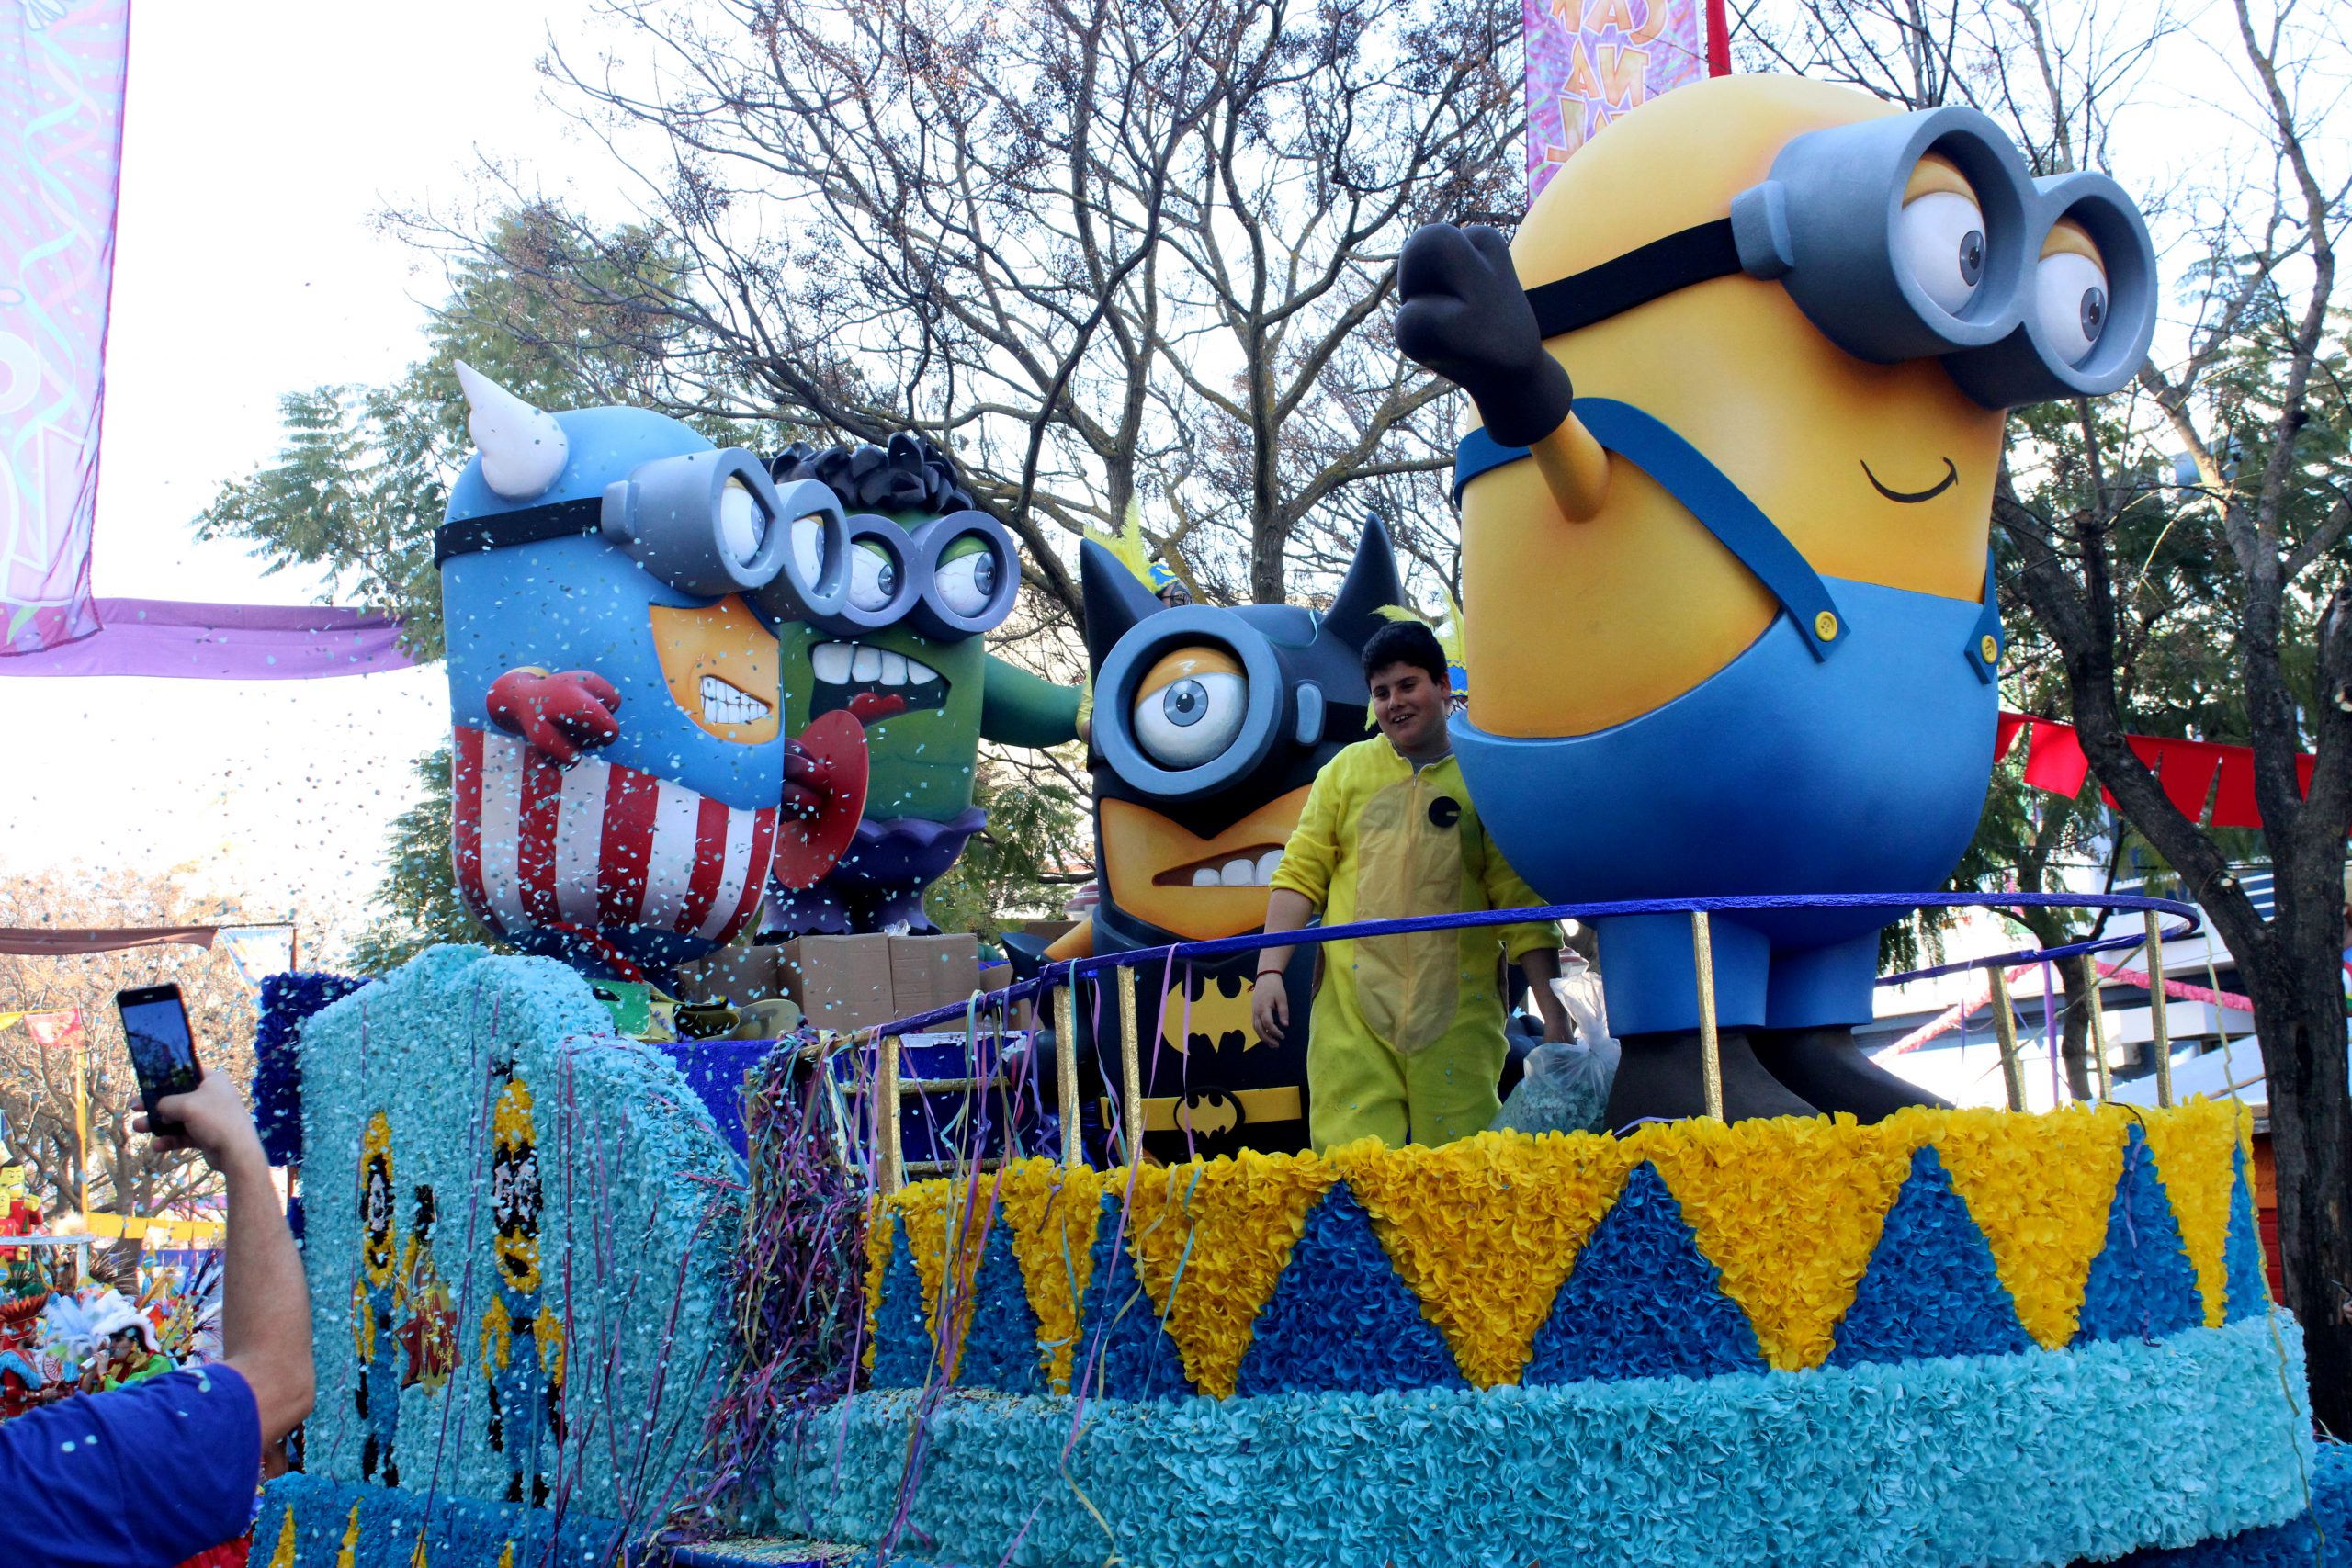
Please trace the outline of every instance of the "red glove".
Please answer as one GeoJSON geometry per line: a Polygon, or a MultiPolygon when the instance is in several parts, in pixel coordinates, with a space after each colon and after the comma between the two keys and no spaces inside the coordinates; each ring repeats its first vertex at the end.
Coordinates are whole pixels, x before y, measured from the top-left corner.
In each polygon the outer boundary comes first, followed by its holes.
{"type": "Polygon", "coordinates": [[[835,789],[831,768],[812,756],[796,738],[787,742],[781,802],[783,816],[801,821],[814,821],[835,789]]]}
{"type": "Polygon", "coordinates": [[[588,671],[573,671],[554,674],[527,668],[508,671],[492,684],[486,705],[492,721],[565,768],[578,761],[583,751],[610,744],[619,734],[614,715],[621,702],[612,683],[588,671]]]}

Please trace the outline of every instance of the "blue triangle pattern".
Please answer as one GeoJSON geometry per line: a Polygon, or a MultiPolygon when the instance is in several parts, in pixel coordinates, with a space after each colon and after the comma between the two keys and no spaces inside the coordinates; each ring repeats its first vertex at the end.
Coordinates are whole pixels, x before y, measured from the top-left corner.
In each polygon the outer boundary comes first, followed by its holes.
{"type": "Polygon", "coordinates": [[[1238,1371],[1236,1393],[1244,1395],[1307,1391],[1366,1394],[1432,1387],[1466,1388],[1442,1333],[1428,1320],[1373,1229],[1368,1213],[1343,1180],[1317,1201],[1272,1295],[1256,1319],[1251,1342],[1238,1371]]]}
{"type": "Polygon", "coordinates": [[[924,1319],[922,1282],[904,1235],[894,1224],[889,1259],[885,1269],[876,1328],[876,1348],[870,1385],[878,1388],[922,1387],[929,1381],[934,1358],[933,1348],[924,1319]]]}
{"type": "Polygon", "coordinates": [[[2172,1207],[2143,1130],[2135,1123],[2129,1129],[2121,1174],[2111,1201],[2105,1244],[2091,1266],[2074,1344],[2133,1339],[2153,1342],[2204,1322],[2193,1270],[2172,1207]]]}
{"type": "Polygon", "coordinates": [[[1851,1304],[1838,1326],[1828,1365],[1839,1367],[1961,1355],[2020,1353],[2031,1348],[2010,1292],[1998,1277],[1989,1245],[1932,1145],[1923,1145],[1912,1156],[1910,1171],[1891,1208],[1851,1304]]]}
{"type": "Polygon", "coordinates": [[[2225,1279],[2225,1322],[2234,1322],[2265,1314],[2271,1304],[2263,1260],[2250,1174],[2243,1147],[2234,1152],[2234,1178],[2224,1251],[2225,1279]]]}
{"type": "Polygon", "coordinates": [[[1129,1400],[1179,1399],[1193,1392],[1184,1375],[1178,1348],[1139,1279],[1120,1234],[1120,1208],[1115,1195],[1103,1195],[1091,1257],[1091,1269],[1080,1316],[1080,1340],[1071,1392],[1084,1392],[1091,1376],[1092,1393],[1102,1397],[1129,1400]]]}
{"type": "Polygon", "coordinates": [[[1014,1251],[1008,1226],[993,1224],[974,1284],[975,1303],[958,1369],[957,1381],[964,1387],[990,1389],[1012,1394],[1041,1394],[1048,1392],[1038,1344],[1039,1327],[1014,1251]]]}
{"type": "Polygon", "coordinates": [[[1766,1369],[1753,1326],[1720,1288],[1718,1268],[1703,1255],[1668,1186],[1651,1163],[1645,1160],[1631,1172],[1616,1201],[1588,1238],[1535,1339],[1522,1382],[1529,1385],[1674,1375],[1701,1378],[1766,1369]]]}

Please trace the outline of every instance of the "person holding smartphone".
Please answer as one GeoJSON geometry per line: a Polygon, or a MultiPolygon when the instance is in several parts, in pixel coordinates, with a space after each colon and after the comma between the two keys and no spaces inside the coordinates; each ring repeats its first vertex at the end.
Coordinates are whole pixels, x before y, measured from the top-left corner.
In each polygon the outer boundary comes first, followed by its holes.
{"type": "Polygon", "coordinates": [[[224,1180],[227,1200],[222,1315],[223,1360],[62,1403],[0,1424],[0,1562],[38,1563],[55,1568],[169,1568],[249,1530],[265,1453],[281,1443],[311,1409],[314,1382],[308,1294],[303,1273],[254,1122],[226,1076],[199,1070],[192,1090],[158,1097],[134,1126],[147,1132],[153,1118],[167,1119],[176,1133],[156,1137],[160,1147],[195,1150],[224,1180]]]}

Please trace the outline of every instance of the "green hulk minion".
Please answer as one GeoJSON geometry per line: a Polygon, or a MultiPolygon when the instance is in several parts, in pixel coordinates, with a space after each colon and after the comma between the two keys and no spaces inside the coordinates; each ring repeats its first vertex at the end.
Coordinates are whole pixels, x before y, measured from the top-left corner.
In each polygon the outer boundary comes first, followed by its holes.
{"type": "Polygon", "coordinates": [[[887,445],[817,449],[797,442],[769,463],[776,480],[817,479],[834,491],[849,515],[851,577],[847,600],[839,614],[777,627],[787,733],[837,708],[850,712],[864,727],[871,773],[865,812],[851,847],[817,886],[797,891],[772,885],[764,924],[767,935],[933,930],[922,897],[987,820],[973,796],[978,742],[1041,748],[1076,739],[1080,692],[1054,685],[987,653],[982,637],[1009,615],[1021,581],[1016,547],[1005,527],[977,508],[944,455],[928,440],[900,433],[887,445]]]}

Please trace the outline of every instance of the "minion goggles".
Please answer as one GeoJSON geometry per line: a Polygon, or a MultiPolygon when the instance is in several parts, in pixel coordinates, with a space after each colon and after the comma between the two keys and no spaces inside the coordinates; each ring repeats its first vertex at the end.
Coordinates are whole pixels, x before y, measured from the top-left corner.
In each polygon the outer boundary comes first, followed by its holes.
{"type": "Polygon", "coordinates": [[[910,530],[878,514],[855,514],[845,519],[850,554],[847,588],[841,604],[814,611],[803,617],[827,633],[852,637],[909,620],[919,633],[936,641],[956,641],[978,635],[1000,624],[1011,611],[1020,582],[1016,549],[1010,533],[988,513],[967,509],[927,521],[910,530]],[[948,559],[948,552],[969,540],[981,547],[948,559]]]}
{"type": "Polygon", "coordinates": [[[458,555],[579,536],[600,536],[629,555],[641,568],[679,592],[713,599],[741,593],[774,620],[807,619],[842,613],[850,594],[849,522],[831,488],[816,480],[797,480],[778,490],[761,460],[739,447],[665,457],[644,464],[601,492],[447,523],[435,530],[435,569],[458,555]]]}
{"type": "Polygon", "coordinates": [[[1769,178],[1734,197],[1729,217],[1687,229],[1525,293],[1544,338],[1575,331],[1698,283],[1735,275],[1779,280],[1815,327],[1849,354],[1875,364],[1939,357],[1967,396],[1993,410],[2115,390],[2130,378],[2147,352],[2155,321],[2155,267],[2152,243],[2136,206],[2113,180],[2091,172],[2034,179],[2014,145],[1984,114],[1956,105],[1810,132],[1792,139],[1775,158],[1769,178]],[[1906,190],[1914,170],[1930,154],[1946,159],[1966,180],[1984,226],[1953,236],[1952,276],[1923,277],[1922,222],[1906,217],[1906,190]],[[2105,277],[2093,287],[2081,270],[2055,271],[2044,244],[2062,220],[2077,224],[2095,246],[2105,277]]]}

